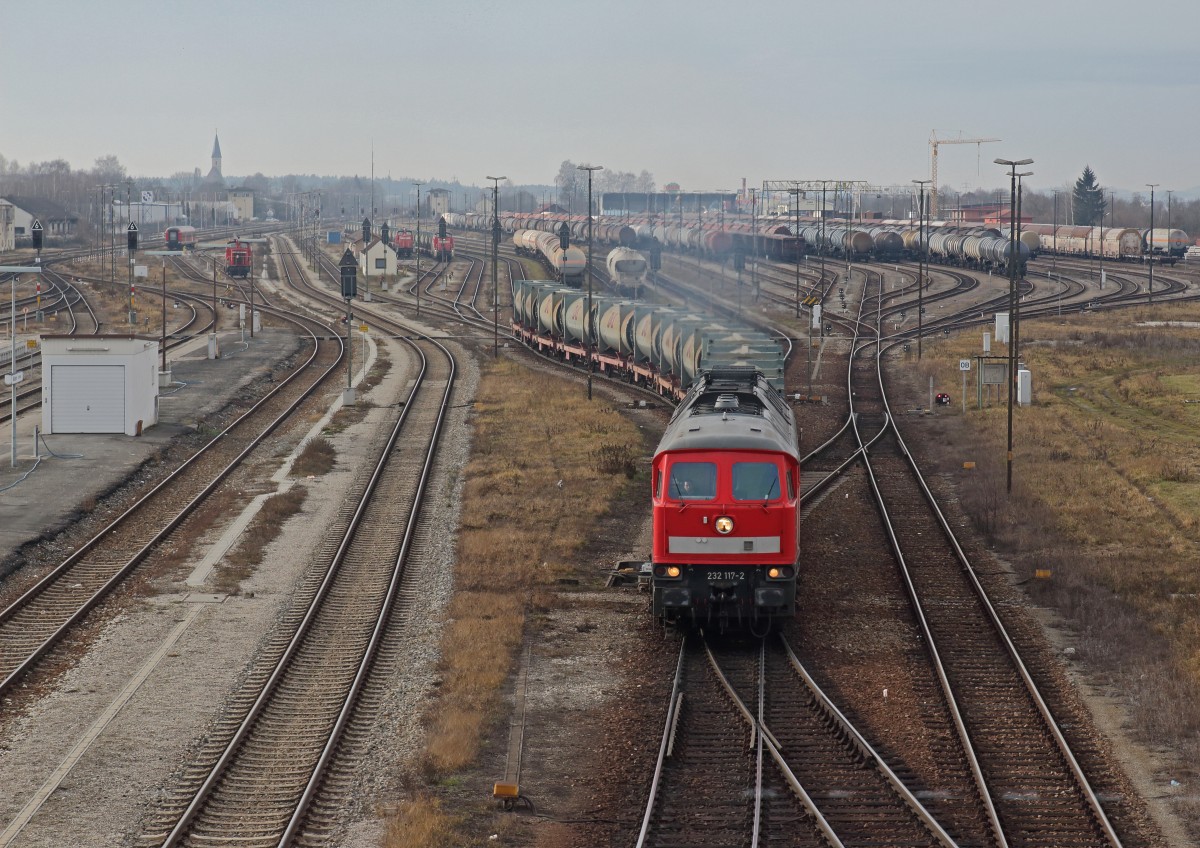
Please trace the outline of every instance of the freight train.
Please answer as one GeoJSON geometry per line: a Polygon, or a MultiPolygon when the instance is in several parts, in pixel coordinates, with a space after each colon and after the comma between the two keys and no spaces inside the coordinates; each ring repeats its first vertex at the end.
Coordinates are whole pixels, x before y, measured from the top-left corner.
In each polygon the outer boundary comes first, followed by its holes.
{"type": "Polygon", "coordinates": [[[558,281],[577,288],[581,286],[585,275],[587,263],[586,256],[582,250],[571,244],[564,248],[558,235],[550,232],[541,232],[530,229],[524,229],[514,232],[512,241],[517,254],[536,257],[547,267],[558,281]]]}
{"type": "Polygon", "coordinates": [[[1190,242],[1186,233],[1178,229],[1155,228],[1154,230],[1116,227],[1100,227],[1029,223],[1021,225],[1023,239],[1029,234],[1035,238],[1041,251],[1081,257],[1100,257],[1114,261],[1137,261],[1151,253],[1160,261],[1171,264],[1183,257],[1190,242]]]}
{"type": "Polygon", "coordinates": [[[168,227],[164,233],[165,249],[181,251],[185,249],[194,249],[197,241],[197,230],[190,225],[168,227]]]}
{"type": "Polygon", "coordinates": [[[545,280],[519,280],[513,283],[514,316],[512,328],[516,337],[534,349],[567,362],[585,364],[590,359],[595,370],[680,399],[703,371],[739,364],[756,368],[777,390],[783,391],[784,357],[779,341],[763,332],[736,321],[717,318],[683,308],[649,304],[607,295],[592,294],[585,292],[545,280]]]}
{"type": "Polygon", "coordinates": [[[432,257],[437,261],[449,262],[453,259],[454,249],[454,237],[448,234],[428,233],[422,232],[416,242],[417,249],[423,254],[432,257]]]}
{"type": "Polygon", "coordinates": [[[651,580],[653,614],[663,622],[724,632],[731,630],[763,635],[794,614],[799,527],[799,465],[794,414],[774,386],[754,367],[720,367],[700,373],[675,412],[653,456],[651,487],[653,530],[651,580]]]}
{"type": "Polygon", "coordinates": [[[227,275],[232,278],[244,278],[250,275],[253,261],[251,245],[242,243],[238,238],[228,242],[225,252],[227,275]]]}
{"type": "MultiPolygon", "coordinates": [[[[917,256],[920,246],[920,228],[911,222],[894,220],[859,224],[844,221],[802,222],[800,226],[780,219],[761,221],[757,225],[735,220],[726,225],[696,225],[659,218],[658,223],[597,221],[593,226],[593,238],[604,247],[633,246],[650,241],[720,262],[739,254],[745,257],[756,255],[778,261],[794,261],[800,255],[815,255],[860,261],[882,260],[893,261],[917,256]]],[[[927,227],[925,233],[932,261],[982,269],[1006,269],[1012,249],[1008,239],[995,230],[978,227],[927,227]],[[941,232],[937,252],[932,251],[932,237],[941,232]]],[[[565,222],[574,240],[586,238],[587,218],[505,213],[499,217],[502,229],[509,233],[521,228],[555,232],[565,222]]],[[[491,227],[491,217],[474,213],[452,213],[446,216],[449,226],[487,231],[491,227]]],[[[1018,244],[1017,259],[1022,265],[1033,255],[1027,242],[1018,244]]]]}

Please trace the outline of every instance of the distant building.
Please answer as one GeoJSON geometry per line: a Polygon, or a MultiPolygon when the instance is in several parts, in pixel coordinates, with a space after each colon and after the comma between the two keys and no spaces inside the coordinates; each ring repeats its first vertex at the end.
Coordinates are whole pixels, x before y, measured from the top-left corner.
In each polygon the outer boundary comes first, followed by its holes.
{"type": "Polygon", "coordinates": [[[10,195],[0,199],[8,202],[12,207],[12,229],[14,242],[28,244],[32,224],[35,219],[42,223],[44,242],[62,241],[72,238],[76,235],[79,216],[71,212],[61,205],[46,199],[10,195]]]}
{"type": "Polygon", "coordinates": [[[14,206],[6,200],[0,200],[0,252],[15,250],[14,215],[14,206]]]}
{"type": "MultiPolygon", "coordinates": [[[[737,192],[637,192],[604,192],[599,195],[599,215],[679,214],[681,210],[686,217],[689,213],[694,217],[700,207],[708,211],[722,210],[729,212],[736,210],[737,192]]],[[[577,204],[581,207],[586,206],[586,191],[582,203],[577,204]]],[[[585,209],[579,208],[579,214],[583,214],[585,209]]]]}
{"type": "Polygon", "coordinates": [[[215,133],[211,157],[211,167],[206,177],[191,189],[187,213],[189,223],[199,227],[207,227],[232,223],[241,220],[248,220],[253,217],[253,205],[251,200],[249,216],[240,217],[238,204],[232,200],[222,172],[223,159],[218,137],[215,133]]]}
{"type": "Polygon", "coordinates": [[[361,236],[351,246],[358,259],[360,269],[365,277],[395,276],[397,268],[397,259],[395,251],[378,237],[373,238],[364,250],[361,236]]]}
{"type": "Polygon", "coordinates": [[[450,211],[450,206],[451,192],[445,189],[435,188],[428,191],[427,196],[427,208],[429,217],[436,219],[450,211]]]}
{"type": "Polygon", "coordinates": [[[242,187],[230,189],[228,193],[228,200],[237,211],[237,217],[239,221],[249,221],[254,218],[254,205],[255,193],[253,189],[242,187]]]}

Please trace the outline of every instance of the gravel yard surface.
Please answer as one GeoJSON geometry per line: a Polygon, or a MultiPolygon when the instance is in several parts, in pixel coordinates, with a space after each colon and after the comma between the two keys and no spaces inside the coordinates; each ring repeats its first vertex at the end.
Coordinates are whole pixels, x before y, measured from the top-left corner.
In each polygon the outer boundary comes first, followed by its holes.
{"type": "MultiPolygon", "coordinates": [[[[202,545],[143,590],[120,599],[120,609],[107,611],[99,637],[49,695],[7,726],[0,741],[0,771],[7,787],[0,799],[0,814],[16,846],[115,845],[131,843],[140,830],[138,824],[220,711],[225,694],[235,688],[263,638],[289,603],[292,588],[314,565],[307,554],[318,549],[325,529],[342,508],[346,486],[380,448],[410,375],[405,352],[397,343],[389,342],[393,366],[386,380],[368,396],[376,403],[359,422],[332,436],[339,459],[333,471],[319,478],[299,482],[310,490],[301,512],[292,519],[263,562],[233,596],[225,596],[187,588],[185,580],[206,549],[202,545]]],[[[294,447],[298,436],[278,435],[280,457],[294,447]]],[[[205,540],[216,541],[222,527],[215,526],[205,540]]],[[[262,470],[264,480],[278,466],[262,470]]]]}

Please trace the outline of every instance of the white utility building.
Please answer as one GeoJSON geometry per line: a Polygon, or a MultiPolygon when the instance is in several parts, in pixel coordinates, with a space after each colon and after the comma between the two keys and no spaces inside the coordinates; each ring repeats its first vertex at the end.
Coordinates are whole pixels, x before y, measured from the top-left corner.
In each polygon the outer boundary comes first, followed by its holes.
{"type": "Polygon", "coordinates": [[[376,237],[359,256],[360,267],[365,277],[383,276],[395,276],[397,268],[397,259],[395,251],[388,245],[376,237]]]}
{"type": "Polygon", "coordinates": [[[156,423],[158,411],[158,369],[159,341],[154,337],[124,334],[91,336],[45,335],[41,337],[42,359],[42,428],[44,433],[122,433],[133,436],[156,423]]]}

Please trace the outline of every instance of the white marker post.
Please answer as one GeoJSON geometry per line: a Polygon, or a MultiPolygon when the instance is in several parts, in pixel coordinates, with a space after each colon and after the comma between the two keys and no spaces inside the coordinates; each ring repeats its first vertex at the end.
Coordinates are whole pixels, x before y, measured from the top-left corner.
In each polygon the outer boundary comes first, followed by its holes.
{"type": "Polygon", "coordinates": [[[971,370],[971,363],[970,359],[959,359],[959,369],[962,375],[962,411],[965,416],[965,397],[967,373],[971,370]]]}

